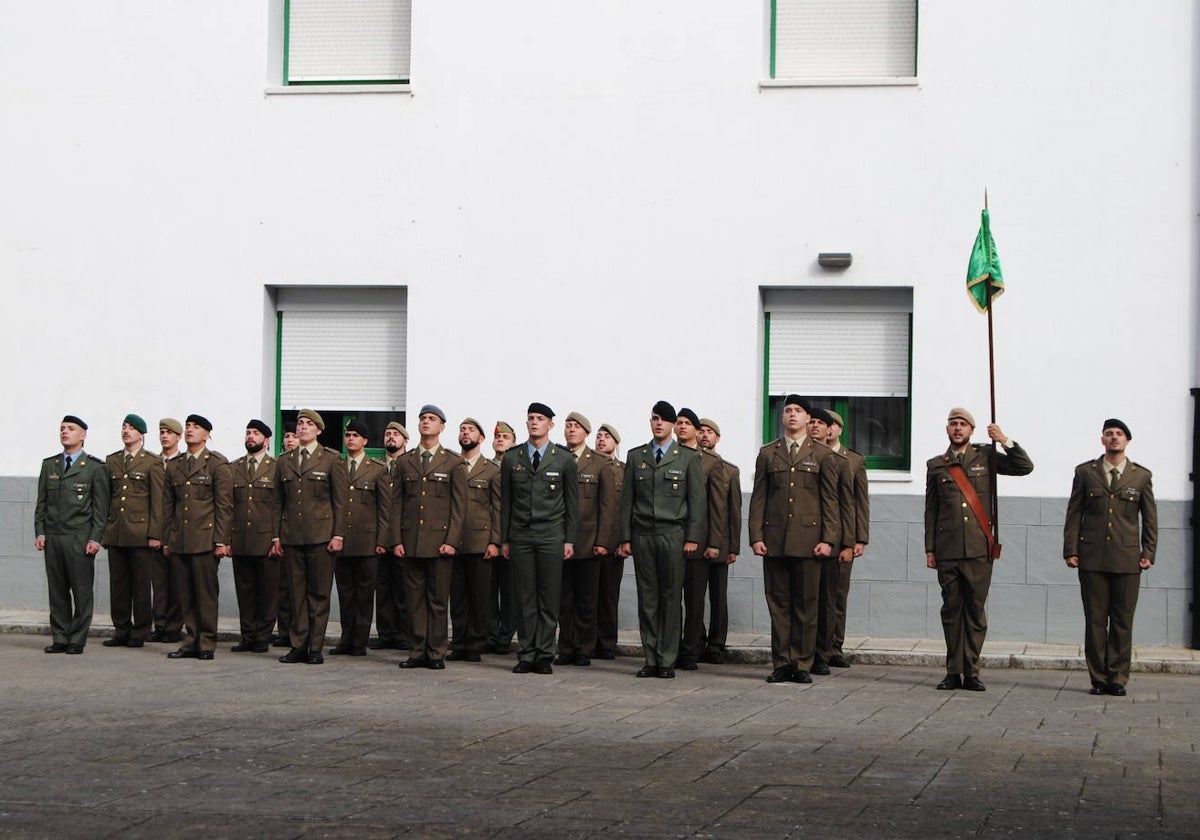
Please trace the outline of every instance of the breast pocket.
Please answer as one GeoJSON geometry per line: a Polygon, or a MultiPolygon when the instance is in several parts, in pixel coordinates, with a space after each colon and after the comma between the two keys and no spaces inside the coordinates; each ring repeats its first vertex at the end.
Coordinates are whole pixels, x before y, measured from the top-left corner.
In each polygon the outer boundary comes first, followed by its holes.
{"type": "Polygon", "coordinates": [[[549,471],[542,475],[543,487],[544,491],[549,495],[556,496],[562,493],[563,478],[560,472],[549,471]]]}
{"type": "Polygon", "coordinates": [[[581,475],[579,479],[579,496],[581,502],[588,501],[594,501],[598,494],[598,480],[596,476],[592,475],[581,475]]]}
{"type": "Polygon", "coordinates": [[[449,476],[441,473],[437,473],[427,476],[426,482],[428,494],[435,498],[443,499],[448,497],[450,492],[449,487],[449,476]]]}

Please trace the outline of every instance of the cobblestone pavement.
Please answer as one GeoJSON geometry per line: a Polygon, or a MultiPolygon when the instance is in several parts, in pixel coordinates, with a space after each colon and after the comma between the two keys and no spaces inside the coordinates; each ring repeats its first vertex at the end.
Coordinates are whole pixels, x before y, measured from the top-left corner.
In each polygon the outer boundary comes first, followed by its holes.
{"type": "Polygon", "coordinates": [[[0,836],[73,838],[388,837],[582,838],[611,836],[745,838],[826,837],[1195,837],[1200,823],[1198,733],[1200,678],[1177,674],[1135,674],[1126,698],[1092,697],[1084,672],[1012,669],[986,671],[987,693],[935,691],[940,668],[858,665],[807,685],[764,683],[764,665],[706,666],[672,680],[633,678],[639,662],[627,656],[586,668],[556,667],[553,676],[511,674],[514,657],[487,656],[482,664],[450,663],[445,671],[400,671],[396,652],[373,652],[366,658],[329,657],[323,666],[282,665],[270,654],[231,654],[223,643],[215,661],[166,660],[167,645],[110,650],[91,643],[83,656],[44,655],[45,636],[0,634],[0,836]]]}

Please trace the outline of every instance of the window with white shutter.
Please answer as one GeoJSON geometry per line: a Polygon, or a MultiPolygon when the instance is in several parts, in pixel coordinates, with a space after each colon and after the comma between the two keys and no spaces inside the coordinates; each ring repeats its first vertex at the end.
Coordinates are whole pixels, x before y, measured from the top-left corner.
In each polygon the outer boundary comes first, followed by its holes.
{"type": "Polygon", "coordinates": [[[910,412],[912,294],[911,288],[860,289],[763,289],[765,337],[764,380],[765,388],[764,442],[779,436],[784,398],[791,393],[799,394],[818,407],[834,410],[844,418],[843,443],[866,456],[870,468],[907,470],[911,463],[909,424],[910,412]]]}
{"type": "Polygon", "coordinates": [[[320,84],[391,83],[404,84],[410,80],[411,13],[412,0],[285,0],[283,84],[288,85],[320,84]]]}
{"type": "Polygon", "coordinates": [[[770,78],[797,81],[859,83],[883,82],[915,79],[917,48],[917,0],[772,0],[770,78]]]}

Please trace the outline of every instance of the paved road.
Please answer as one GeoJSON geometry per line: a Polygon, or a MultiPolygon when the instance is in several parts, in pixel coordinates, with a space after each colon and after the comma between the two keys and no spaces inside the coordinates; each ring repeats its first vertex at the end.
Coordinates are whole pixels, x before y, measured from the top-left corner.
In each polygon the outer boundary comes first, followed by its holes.
{"type": "Polygon", "coordinates": [[[487,657],[482,665],[451,663],[444,672],[400,672],[395,654],[288,667],[265,655],[219,653],[215,662],[167,661],[163,644],[139,650],[89,646],[84,656],[43,655],[44,636],[0,634],[0,837],[267,837],[397,837],[575,838],[612,836],[737,838],[834,837],[1193,837],[1200,831],[1199,677],[1173,674],[1136,674],[1126,698],[1091,697],[1084,672],[1010,669],[989,672],[986,694],[935,691],[941,669],[859,665],[808,685],[767,685],[762,665],[711,666],[669,680],[635,680],[636,660],[623,658],[585,668],[557,668],[552,676],[512,675],[513,658],[487,657]]]}

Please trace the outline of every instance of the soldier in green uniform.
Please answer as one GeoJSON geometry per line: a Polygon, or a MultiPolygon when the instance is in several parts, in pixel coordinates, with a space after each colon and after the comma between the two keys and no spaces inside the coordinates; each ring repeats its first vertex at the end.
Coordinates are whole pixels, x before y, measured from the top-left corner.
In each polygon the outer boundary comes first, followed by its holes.
{"type": "Polygon", "coordinates": [[[650,424],[653,440],[628,452],[619,511],[620,555],[633,556],[638,595],[639,626],[646,664],[637,673],[638,677],[674,678],[682,631],[682,594],[686,560],[696,556],[705,534],[706,496],[699,453],[679,445],[672,437],[677,414],[671,404],[661,399],[652,409],[650,424]]]}
{"type": "Polygon", "coordinates": [[[52,644],[43,649],[48,653],[82,654],[93,615],[94,557],[99,550],[109,507],[110,492],[109,475],[102,462],[83,452],[88,425],[75,415],[66,415],[60,425],[60,440],[64,452],[46,458],[41,465],[35,509],[35,548],[44,552],[48,588],[52,644]]]}

